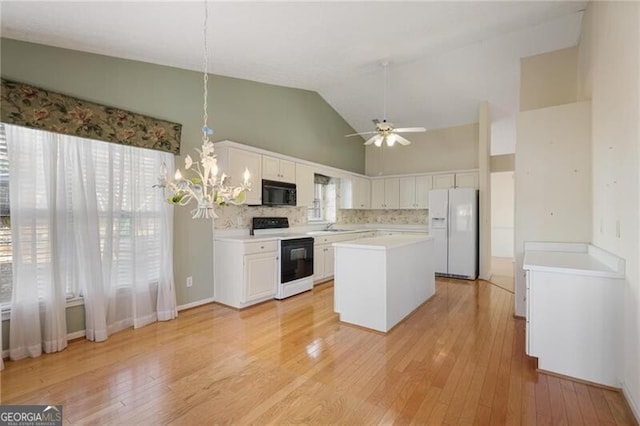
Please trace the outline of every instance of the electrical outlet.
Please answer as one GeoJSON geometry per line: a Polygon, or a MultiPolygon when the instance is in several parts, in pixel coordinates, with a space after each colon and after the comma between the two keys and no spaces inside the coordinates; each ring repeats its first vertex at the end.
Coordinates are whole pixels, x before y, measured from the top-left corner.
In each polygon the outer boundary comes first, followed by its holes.
{"type": "Polygon", "coordinates": [[[192,287],[193,283],[192,276],[188,276],[186,279],[186,287],[192,287]]]}

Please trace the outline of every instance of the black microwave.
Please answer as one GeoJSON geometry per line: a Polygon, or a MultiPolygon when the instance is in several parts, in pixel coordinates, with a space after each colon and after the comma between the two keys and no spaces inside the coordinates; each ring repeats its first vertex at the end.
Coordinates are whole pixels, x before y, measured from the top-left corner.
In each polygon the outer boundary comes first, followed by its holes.
{"type": "Polygon", "coordinates": [[[273,206],[296,206],[296,185],[289,183],[266,180],[262,179],[262,205],[273,206]]]}

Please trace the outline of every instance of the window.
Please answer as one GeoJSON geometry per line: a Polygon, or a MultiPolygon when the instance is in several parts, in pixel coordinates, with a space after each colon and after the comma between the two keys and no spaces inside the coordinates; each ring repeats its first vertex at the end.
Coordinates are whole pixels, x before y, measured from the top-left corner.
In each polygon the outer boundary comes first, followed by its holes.
{"type": "MultiPolygon", "coordinates": [[[[22,207],[21,212],[31,218],[34,226],[18,230],[21,244],[30,248],[22,253],[22,263],[36,263],[38,270],[49,270],[52,264],[52,229],[49,202],[44,188],[50,178],[44,171],[47,155],[59,161],[56,192],[64,194],[56,199],[56,224],[62,221],[72,230],[79,215],[94,215],[98,223],[97,233],[103,262],[113,266],[111,282],[117,287],[132,287],[134,279],[152,284],[158,282],[161,269],[161,243],[164,202],[155,186],[162,161],[172,155],[157,151],[68,136],[58,135],[61,144],[80,143],[90,147],[85,152],[60,149],[45,153],[47,143],[36,144],[29,150],[11,153],[11,158],[34,163],[37,171],[30,182],[21,181],[20,188],[35,194],[32,207],[22,207]],[[86,184],[88,180],[95,181],[95,200],[87,207],[78,202],[74,190],[79,182],[86,184]]],[[[47,132],[0,124],[0,271],[0,304],[11,303],[12,283],[12,232],[9,212],[10,202],[9,198],[10,166],[8,152],[13,146],[13,139],[9,145],[5,136],[5,125],[10,136],[17,140],[49,142],[47,132]]],[[[58,242],[56,256],[64,256],[63,278],[68,299],[81,296],[83,283],[78,280],[73,238],[64,239],[63,248],[58,242]]]]}
{"type": "Polygon", "coordinates": [[[314,195],[314,202],[308,209],[308,222],[335,222],[336,218],[336,186],[334,180],[326,176],[315,174],[314,195]]]}
{"type": "Polygon", "coordinates": [[[9,202],[9,167],[6,141],[4,127],[0,124],[0,305],[11,302],[12,274],[12,260],[11,237],[9,202]]]}

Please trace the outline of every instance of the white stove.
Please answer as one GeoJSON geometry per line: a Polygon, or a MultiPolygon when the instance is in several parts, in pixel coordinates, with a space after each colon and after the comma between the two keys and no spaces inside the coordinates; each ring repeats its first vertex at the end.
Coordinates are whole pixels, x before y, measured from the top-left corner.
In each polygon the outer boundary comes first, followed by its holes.
{"type": "Polygon", "coordinates": [[[303,234],[286,233],[289,226],[287,217],[257,217],[252,219],[251,235],[274,237],[278,239],[278,251],[279,255],[278,280],[275,299],[282,299],[313,289],[313,238],[303,234]]]}

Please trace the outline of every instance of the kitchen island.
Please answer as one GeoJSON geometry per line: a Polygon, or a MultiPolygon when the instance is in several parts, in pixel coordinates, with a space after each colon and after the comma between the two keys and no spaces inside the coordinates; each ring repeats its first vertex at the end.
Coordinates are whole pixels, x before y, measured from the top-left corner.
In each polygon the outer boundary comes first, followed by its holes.
{"type": "Polygon", "coordinates": [[[381,237],[365,238],[353,241],[334,243],[335,253],[334,309],[340,316],[340,321],[383,332],[387,332],[427,300],[435,294],[435,280],[433,242],[432,237],[411,235],[391,235],[381,237]]]}

